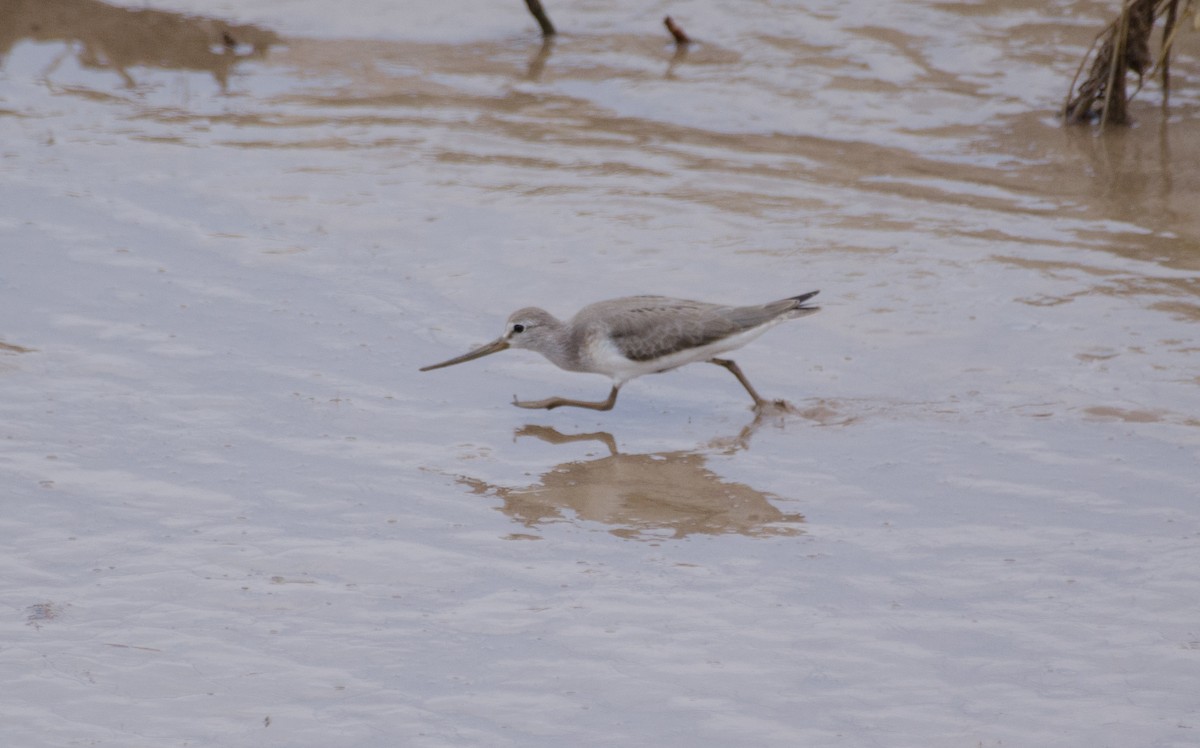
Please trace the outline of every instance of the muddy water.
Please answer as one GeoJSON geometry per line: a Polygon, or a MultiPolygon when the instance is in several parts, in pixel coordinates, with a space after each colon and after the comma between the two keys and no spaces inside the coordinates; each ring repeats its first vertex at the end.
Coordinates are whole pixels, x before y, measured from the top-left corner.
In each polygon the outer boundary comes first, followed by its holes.
{"type": "Polygon", "coordinates": [[[545,745],[1191,745],[1200,722],[1196,563],[1200,560],[1200,77],[1195,34],[1184,35],[1169,110],[1152,83],[1135,100],[1136,127],[1104,135],[1061,128],[1053,116],[1083,50],[1113,10],[1103,3],[820,3],[547,5],[563,35],[545,45],[521,7],[478,2],[432,7],[366,2],[350,13],[320,2],[109,4],[0,1],[0,472],[7,511],[0,517],[5,731],[16,744],[545,745]],[[792,402],[800,414],[755,419],[739,384],[717,367],[697,366],[629,383],[611,413],[517,411],[511,398],[603,398],[609,384],[516,351],[424,375],[416,370],[494,338],[509,310],[533,303],[565,316],[588,301],[645,291],[736,303],[762,301],[820,288],[822,313],[773,330],[736,357],[760,392],[792,402]],[[659,22],[668,11],[699,43],[676,51],[659,22]]]}

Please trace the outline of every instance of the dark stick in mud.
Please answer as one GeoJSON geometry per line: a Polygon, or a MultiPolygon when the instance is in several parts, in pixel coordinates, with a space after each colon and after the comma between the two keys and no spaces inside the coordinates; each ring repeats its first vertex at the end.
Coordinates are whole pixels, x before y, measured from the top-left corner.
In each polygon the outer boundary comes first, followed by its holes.
{"type": "Polygon", "coordinates": [[[690,44],[691,40],[681,27],[669,16],[666,16],[663,22],[666,27],[673,37],[677,45],[685,45],[690,44]]]}
{"type": "Polygon", "coordinates": [[[549,37],[556,34],[556,30],[545,11],[540,0],[526,0],[526,5],[531,13],[537,21],[544,37],[549,37]]]}

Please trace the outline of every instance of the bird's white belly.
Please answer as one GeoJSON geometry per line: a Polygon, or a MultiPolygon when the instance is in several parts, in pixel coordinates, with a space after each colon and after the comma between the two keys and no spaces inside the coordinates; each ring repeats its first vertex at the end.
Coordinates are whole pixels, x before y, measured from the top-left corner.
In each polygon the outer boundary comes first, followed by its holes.
{"type": "Polygon", "coordinates": [[[739,348],[758,337],[775,324],[774,322],[698,347],[685,349],[651,360],[637,361],[627,358],[607,336],[600,336],[587,341],[587,370],[609,376],[618,385],[639,376],[667,371],[690,363],[707,361],[722,354],[739,348]]]}

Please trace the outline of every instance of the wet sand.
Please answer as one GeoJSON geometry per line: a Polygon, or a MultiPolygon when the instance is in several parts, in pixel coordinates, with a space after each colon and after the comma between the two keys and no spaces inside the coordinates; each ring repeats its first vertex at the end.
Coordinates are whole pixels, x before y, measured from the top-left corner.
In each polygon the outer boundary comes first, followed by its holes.
{"type": "Polygon", "coordinates": [[[0,472],[7,511],[0,520],[5,734],[13,745],[654,745],[1187,746],[1200,728],[1200,577],[1200,171],[1200,35],[1183,35],[1169,110],[1152,83],[1133,102],[1136,127],[1106,134],[1062,128],[1054,118],[1081,54],[1113,9],[1090,4],[750,4],[546,6],[562,35],[545,45],[523,7],[471,1],[457,10],[368,1],[352,15],[320,2],[3,2],[0,8],[0,472]],[[512,351],[436,372],[416,371],[495,337],[512,309],[533,304],[565,317],[590,301],[641,292],[750,304],[820,288],[822,313],[775,329],[734,356],[764,396],[788,400],[798,412],[755,419],[741,385],[712,365],[633,380],[611,412],[517,410],[512,398],[600,397],[605,379],[560,371],[533,353],[512,351]],[[668,11],[697,42],[681,53],[660,24],[668,11]]]}

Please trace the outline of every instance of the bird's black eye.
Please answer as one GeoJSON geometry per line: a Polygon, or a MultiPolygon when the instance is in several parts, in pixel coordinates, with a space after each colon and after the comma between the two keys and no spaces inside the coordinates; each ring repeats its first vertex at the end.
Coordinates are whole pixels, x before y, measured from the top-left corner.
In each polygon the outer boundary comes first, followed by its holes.
{"type": "Polygon", "coordinates": [[[521,333],[525,331],[526,327],[525,325],[519,323],[513,325],[512,330],[515,333],[521,333]]]}

